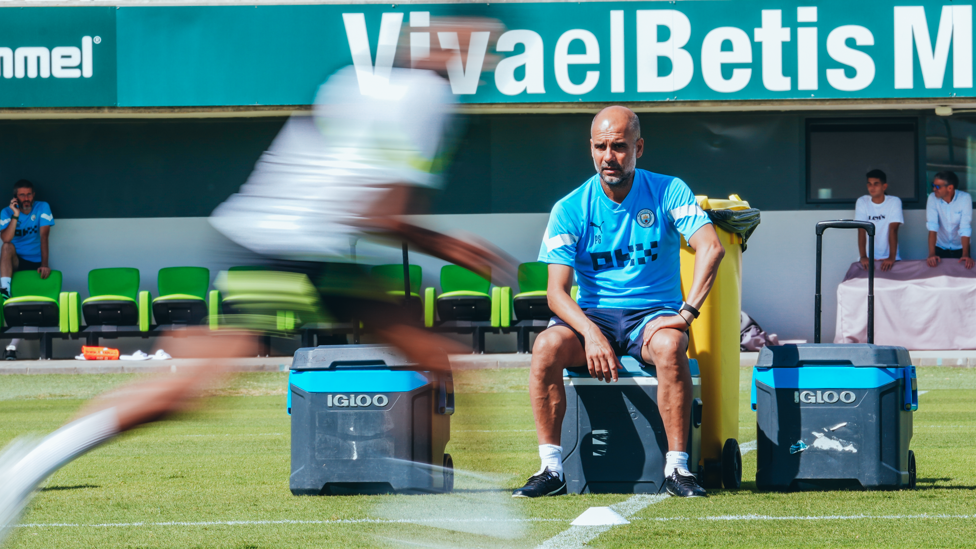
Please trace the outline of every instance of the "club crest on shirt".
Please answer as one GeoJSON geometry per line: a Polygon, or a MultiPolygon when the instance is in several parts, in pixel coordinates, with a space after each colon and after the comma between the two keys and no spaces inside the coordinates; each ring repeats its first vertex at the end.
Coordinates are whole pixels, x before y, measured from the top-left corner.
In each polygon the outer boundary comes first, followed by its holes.
{"type": "Polygon", "coordinates": [[[646,208],[639,211],[637,215],[636,220],[639,226],[646,228],[650,227],[654,223],[655,219],[654,213],[649,209],[646,208]]]}

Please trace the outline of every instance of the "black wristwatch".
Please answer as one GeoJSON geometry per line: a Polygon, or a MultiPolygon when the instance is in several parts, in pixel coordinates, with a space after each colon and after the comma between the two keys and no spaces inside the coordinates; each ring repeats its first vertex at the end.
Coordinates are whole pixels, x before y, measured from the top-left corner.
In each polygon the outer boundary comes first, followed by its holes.
{"type": "Polygon", "coordinates": [[[700,311],[692,306],[686,302],[682,302],[679,312],[683,311],[687,311],[691,313],[696,320],[700,315],[700,311]]]}

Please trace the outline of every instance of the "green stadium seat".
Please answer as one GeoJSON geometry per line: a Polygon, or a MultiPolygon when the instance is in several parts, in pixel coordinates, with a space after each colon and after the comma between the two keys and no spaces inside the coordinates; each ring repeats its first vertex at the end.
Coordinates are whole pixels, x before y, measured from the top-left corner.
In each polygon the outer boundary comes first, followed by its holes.
{"type": "Polygon", "coordinates": [[[4,333],[9,336],[30,339],[39,338],[41,342],[41,359],[51,358],[51,336],[67,337],[71,333],[78,332],[78,297],[76,292],[62,292],[62,272],[53,269],[47,279],[41,279],[37,271],[21,271],[13,274],[11,285],[11,297],[3,302],[3,315],[7,328],[4,333]]]}
{"type": "Polygon", "coordinates": [[[152,309],[157,325],[177,326],[198,325],[209,315],[207,296],[210,283],[210,270],[202,267],[168,267],[159,270],[157,281],[159,296],[153,300],[152,309]]]}
{"type": "Polygon", "coordinates": [[[436,331],[472,334],[474,351],[480,353],[484,351],[484,337],[486,332],[497,333],[501,326],[501,288],[491,286],[490,280],[462,267],[454,265],[446,265],[441,269],[440,278],[442,293],[438,296],[433,288],[426,287],[424,301],[424,318],[426,326],[436,331]]]}
{"type": "Polygon", "coordinates": [[[137,268],[98,268],[89,272],[89,297],[82,302],[82,311],[87,326],[85,331],[88,335],[89,344],[97,344],[99,334],[112,335],[148,335],[150,328],[151,310],[150,303],[151,297],[149,291],[139,291],[140,274],[137,268]]]}
{"type": "Polygon", "coordinates": [[[541,262],[531,262],[518,265],[518,280],[520,292],[513,297],[513,307],[516,320],[549,320],[553,315],[549,307],[547,295],[548,275],[548,265],[541,262]]]}
{"type": "Polygon", "coordinates": [[[492,313],[490,289],[491,285],[490,279],[485,278],[467,269],[454,265],[445,265],[441,270],[440,278],[442,293],[436,298],[437,312],[442,321],[483,321],[491,319],[492,313]]]}

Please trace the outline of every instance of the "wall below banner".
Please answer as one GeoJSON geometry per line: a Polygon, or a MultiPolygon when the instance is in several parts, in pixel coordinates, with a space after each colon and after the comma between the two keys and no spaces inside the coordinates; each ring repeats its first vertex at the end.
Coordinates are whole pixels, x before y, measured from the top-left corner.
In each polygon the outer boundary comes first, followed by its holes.
{"type": "MultiPolygon", "coordinates": [[[[60,219],[51,234],[51,267],[64,271],[64,287],[87,296],[87,272],[94,268],[123,266],[140,268],[143,288],[157,295],[156,274],[162,267],[192,265],[209,267],[213,278],[219,270],[240,263],[240,249],[211,228],[206,218],[60,219]]],[[[851,210],[763,212],[762,221],[743,256],[743,307],[764,329],[785,339],[812,339],[815,254],[814,224],[819,220],[852,218],[851,210]]],[[[520,262],[535,261],[549,214],[489,214],[468,215],[415,216],[416,221],[434,229],[457,235],[465,233],[484,239],[506,251],[520,262]]],[[[836,289],[851,262],[857,259],[856,237],[853,231],[831,230],[824,234],[824,341],[832,341],[836,319],[836,289]]],[[[906,224],[901,234],[903,259],[924,259],[927,245],[923,211],[905,211],[906,224]]],[[[400,263],[400,249],[360,245],[356,253],[378,263],[400,263]]],[[[425,286],[439,286],[437,279],[442,262],[415,252],[410,261],[423,267],[425,286]]],[[[511,351],[515,343],[489,337],[489,350],[511,351]]]]}

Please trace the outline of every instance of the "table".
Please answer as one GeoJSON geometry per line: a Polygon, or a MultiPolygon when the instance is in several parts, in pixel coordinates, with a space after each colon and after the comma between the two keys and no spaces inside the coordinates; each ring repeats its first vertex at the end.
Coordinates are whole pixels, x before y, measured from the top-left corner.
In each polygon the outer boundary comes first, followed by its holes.
{"type": "MultiPolygon", "coordinates": [[[[955,259],[944,260],[937,267],[930,267],[923,261],[899,261],[888,272],[881,272],[879,260],[875,268],[875,343],[881,345],[896,345],[912,350],[955,350],[976,349],[976,267],[969,271],[955,259]]],[[[854,262],[837,290],[838,309],[835,343],[867,343],[867,271],[854,262]]]]}

